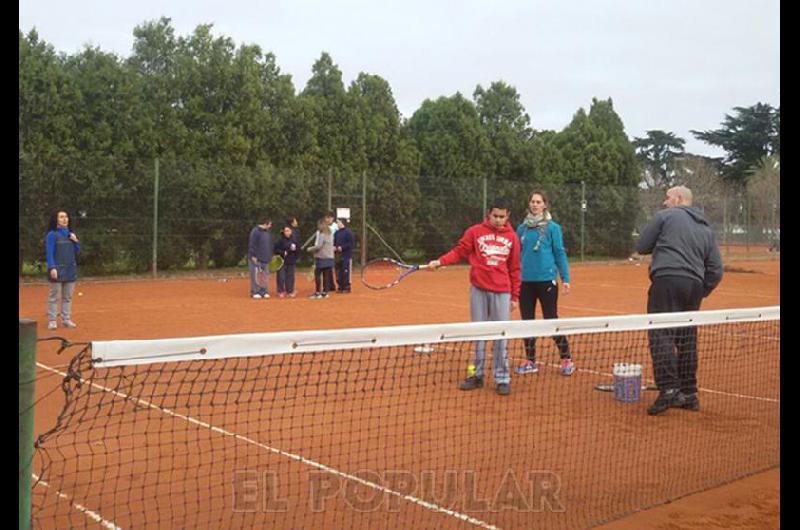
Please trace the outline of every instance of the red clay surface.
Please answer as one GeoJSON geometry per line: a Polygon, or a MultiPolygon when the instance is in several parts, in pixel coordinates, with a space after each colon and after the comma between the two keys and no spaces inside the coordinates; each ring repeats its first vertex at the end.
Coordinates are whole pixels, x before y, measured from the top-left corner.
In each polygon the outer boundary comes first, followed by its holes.
{"type": "MultiPolygon", "coordinates": [[[[279,299],[275,296],[269,300],[249,300],[246,278],[146,280],[128,281],[81,280],[77,286],[73,314],[80,327],[74,330],[59,329],[57,333],[76,341],[158,338],[254,332],[362,327],[469,321],[468,279],[466,267],[455,267],[433,273],[420,271],[389,291],[368,291],[355,280],[352,295],[333,295],[327,300],[308,300],[312,285],[303,273],[298,274],[298,299],[279,299]]],[[[606,526],[610,528],[703,528],[708,527],[779,528],[778,469],[629,516],[606,526]]],[[[648,282],[646,266],[628,263],[572,264],[572,294],[559,298],[560,317],[595,316],[645,312],[648,282]]],[[[773,259],[725,260],[729,270],[719,288],[703,304],[703,309],[712,309],[780,305],[780,261],[773,259]]],[[[54,334],[46,330],[46,284],[19,285],[19,317],[38,320],[40,337],[54,334]]],[[[552,411],[550,421],[559,421],[555,403],[532,403],[525,387],[520,383],[503,406],[540,414],[552,411]]],[[[36,412],[37,433],[51,426],[64,397],[57,392],[41,401],[36,412]]],[[[712,409],[704,419],[704,430],[733,434],[740,418],[714,418],[712,409]]],[[[585,419],[586,434],[575,433],[558,443],[579,444],[572,450],[580,450],[580,439],[593,439],[603,426],[588,415],[585,419]]],[[[51,343],[41,343],[38,362],[51,367],[63,367],[68,360],[67,356],[56,357],[51,343]]],[[[454,453],[486,451],[476,444],[458,451],[444,446],[433,451],[427,459],[452,458],[454,453]]],[[[472,395],[459,397],[459,409],[486,406],[485,400],[472,395]]],[[[641,418],[646,402],[624,420],[646,430],[641,418]]],[[[57,376],[47,376],[37,387],[37,396],[52,389],[57,376]]],[[[658,463],[646,472],[656,479],[670,467],[658,463]]],[[[713,376],[709,366],[704,370],[701,357],[701,385],[713,376]]],[[[413,508],[405,522],[413,521],[425,509],[413,508]]],[[[768,385],[772,398],[779,399],[776,380],[768,385]]],[[[543,387],[562,383],[558,378],[541,379],[543,387]]],[[[381,516],[358,522],[364,524],[381,525],[381,516]]],[[[574,488],[598,489],[595,481],[574,488]]],[[[589,412],[602,415],[604,405],[598,405],[589,412]]],[[[405,519],[393,520],[393,526],[403,526],[405,519]]],[[[452,367],[456,379],[461,377],[460,368],[452,367]]],[[[555,400],[556,391],[542,393],[555,400]]],[[[514,450],[515,440],[509,440],[508,450],[514,450]]],[[[447,428],[458,430],[459,421],[447,428]]],[[[361,414],[354,406],[353,416],[361,414]]]]}

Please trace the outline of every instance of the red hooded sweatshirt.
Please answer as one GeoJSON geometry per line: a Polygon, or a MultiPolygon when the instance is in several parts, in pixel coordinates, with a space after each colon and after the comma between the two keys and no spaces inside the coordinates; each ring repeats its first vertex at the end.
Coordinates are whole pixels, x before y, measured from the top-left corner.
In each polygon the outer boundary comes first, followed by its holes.
{"type": "Polygon", "coordinates": [[[508,222],[500,229],[496,229],[487,218],[481,223],[468,228],[456,246],[449,252],[439,258],[441,265],[454,265],[467,258],[470,265],[470,282],[477,288],[492,292],[510,293],[512,302],[518,300],[521,282],[520,261],[520,242],[513,228],[508,222]]]}

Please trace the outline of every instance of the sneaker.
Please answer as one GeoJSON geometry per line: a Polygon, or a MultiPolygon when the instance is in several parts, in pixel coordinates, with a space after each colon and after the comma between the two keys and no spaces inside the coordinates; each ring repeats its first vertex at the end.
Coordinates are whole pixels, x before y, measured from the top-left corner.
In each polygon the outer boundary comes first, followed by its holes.
{"type": "Polygon", "coordinates": [[[696,393],[689,394],[681,392],[681,396],[679,398],[679,403],[678,407],[685,410],[695,411],[699,411],[699,401],[697,397],[696,393]]]}
{"type": "Polygon", "coordinates": [[[574,364],[571,358],[567,357],[562,359],[561,364],[560,371],[561,369],[561,374],[565,376],[569,376],[573,374],[575,370],[574,364]]]}
{"type": "Polygon", "coordinates": [[[57,322],[55,321],[50,321],[48,324],[48,330],[53,330],[57,329],[57,322]]]}
{"type": "Polygon", "coordinates": [[[527,360],[521,364],[516,370],[517,373],[520,374],[538,373],[539,369],[538,368],[538,364],[531,360],[527,360]]]}
{"type": "Polygon", "coordinates": [[[68,328],[76,328],[77,326],[73,321],[69,320],[62,320],[62,323],[63,327],[68,328]]]}
{"type": "Polygon", "coordinates": [[[321,298],[321,294],[316,292],[309,295],[310,300],[311,299],[316,299],[321,298]]]}
{"type": "Polygon", "coordinates": [[[252,297],[254,299],[262,299],[262,296],[259,294],[253,294],[252,297]]]}
{"type": "Polygon", "coordinates": [[[323,293],[317,298],[322,298],[326,299],[329,298],[329,294],[326,292],[327,293],[323,293]]]}
{"type": "Polygon", "coordinates": [[[270,297],[270,295],[269,294],[266,294],[262,295],[262,298],[265,299],[269,299],[270,297]]]}
{"type": "Polygon", "coordinates": [[[297,294],[297,293],[298,292],[294,291],[288,295],[291,298],[295,298],[297,294]]]}
{"type": "Polygon", "coordinates": [[[496,387],[496,393],[499,395],[509,395],[510,393],[510,385],[507,383],[499,383],[496,387]]]}
{"type": "Polygon", "coordinates": [[[483,378],[478,376],[469,376],[460,384],[459,388],[462,390],[471,390],[483,387],[483,378]]]}
{"type": "Polygon", "coordinates": [[[278,295],[279,298],[284,298],[286,296],[284,292],[280,292],[278,295]]]}
{"type": "Polygon", "coordinates": [[[657,415],[662,413],[672,407],[679,407],[684,403],[683,397],[677,389],[669,389],[660,392],[655,402],[646,410],[649,415],[657,415]]]}

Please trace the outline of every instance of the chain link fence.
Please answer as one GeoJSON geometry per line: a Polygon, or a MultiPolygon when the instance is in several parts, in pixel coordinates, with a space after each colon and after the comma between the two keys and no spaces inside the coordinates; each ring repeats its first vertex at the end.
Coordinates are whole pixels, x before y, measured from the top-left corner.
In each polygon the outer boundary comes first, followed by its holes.
{"type": "MultiPolygon", "coordinates": [[[[20,274],[44,274],[44,241],[49,213],[56,207],[67,208],[83,245],[79,263],[83,274],[115,274],[246,266],[248,234],[261,215],[271,216],[275,236],[289,217],[298,217],[303,242],[315,231],[317,221],[327,209],[350,208],[350,227],[357,240],[356,260],[392,255],[414,263],[436,258],[453,247],[468,227],[483,220],[489,200],[503,196],[512,202],[512,223],[516,228],[523,220],[530,191],[541,186],[550,196],[552,218],[562,226],[567,253],[571,261],[625,258],[632,254],[637,235],[664,201],[664,191],[633,187],[601,186],[578,182],[540,186],[534,181],[513,181],[494,178],[447,178],[424,176],[322,174],[225,165],[217,163],[189,164],[173,160],[160,160],[157,170],[154,161],[136,161],[128,172],[119,167],[105,175],[95,175],[92,187],[64,181],[53,186],[20,192],[19,240],[20,246],[20,274]],[[156,177],[159,183],[158,208],[154,200],[156,177]]],[[[695,189],[695,206],[705,212],[717,234],[723,252],[739,248],[767,251],[779,235],[780,197],[778,193],[750,193],[719,184],[713,189],[695,189]]],[[[20,165],[20,185],[30,172],[20,165]]],[[[311,264],[310,257],[305,256],[300,264],[311,264]]]]}

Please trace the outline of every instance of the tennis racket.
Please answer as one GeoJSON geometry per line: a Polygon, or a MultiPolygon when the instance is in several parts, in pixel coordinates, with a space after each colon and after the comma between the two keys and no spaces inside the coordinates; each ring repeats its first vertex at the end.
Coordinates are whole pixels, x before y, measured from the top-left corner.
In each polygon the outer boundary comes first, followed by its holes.
{"type": "MultiPolygon", "coordinates": [[[[607,384],[601,383],[594,386],[595,390],[606,392],[614,392],[614,384],[607,384]]],[[[641,390],[651,391],[658,390],[657,386],[653,384],[645,384],[647,385],[642,385],[641,390]]]]}
{"type": "Polygon", "coordinates": [[[268,268],[270,272],[274,273],[280,270],[284,263],[284,259],[278,255],[274,255],[269,263],[268,268]]]}
{"type": "Polygon", "coordinates": [[[362,267],[361,272],[361,281],[368,288],[376,290],[383,290],[394,286],[400,283],[400,281],[417,271],[428,267],[428,265],[411,265],[389,258],[379,258],[369,262],[362,267]]]}
{"type": "Polygon", "coordinates": [[[268,273],[260,266],[256,266],[256,281],[257,285],[261,288],[268,288],[268,273]]]}

